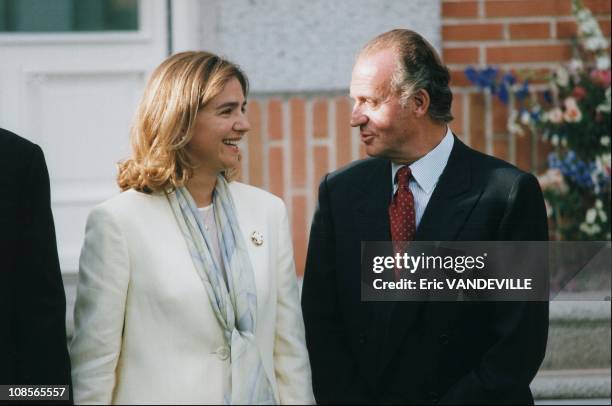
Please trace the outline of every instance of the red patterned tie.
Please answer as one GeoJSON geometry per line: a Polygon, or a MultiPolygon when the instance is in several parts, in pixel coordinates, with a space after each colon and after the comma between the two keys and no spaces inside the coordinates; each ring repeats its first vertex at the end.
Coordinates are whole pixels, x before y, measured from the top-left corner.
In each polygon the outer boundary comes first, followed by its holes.
{"type": "MultiPolygon", "coordinates": [[[[414,201],[414,197],[409,188],[409,181],[411,177],[411,169],[407,166],[402,166],[396,174],[397,190],[388,209],[391,233],[394,255],[398,253],[403,254],[408,246],[403,242],[413,240],[416,230],[416,219],[414,201]]],[[[399,270],[395,268],[396,279],[399,279],[399,270]]]]}

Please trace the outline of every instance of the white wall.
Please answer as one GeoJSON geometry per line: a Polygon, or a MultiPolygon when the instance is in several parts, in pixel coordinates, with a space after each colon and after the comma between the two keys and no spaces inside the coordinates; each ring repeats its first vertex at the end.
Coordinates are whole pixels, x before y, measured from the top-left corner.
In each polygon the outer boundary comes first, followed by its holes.
{"type": "Polygon", "coordinates": [[[269,92],[319,91],[347,89],[350,81],[350,74],[355,54],[365,42],[378,34],[394,28],[410,28],[420,33],[439,49],[440,41],[440,0],[312,0],[308,1],[288,0],[206,0],[200,4],[200,44],[202,48],[223,54],[244,68],[251,81],[252,91],[256,93],[269,92]]]}

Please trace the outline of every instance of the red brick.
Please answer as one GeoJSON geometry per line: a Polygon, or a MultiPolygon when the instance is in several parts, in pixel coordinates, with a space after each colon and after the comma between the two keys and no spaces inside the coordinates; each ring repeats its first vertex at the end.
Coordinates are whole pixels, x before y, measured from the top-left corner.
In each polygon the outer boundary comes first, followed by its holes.
{"type": "Polygon", "coordinates": [[[517,23],[515,24],[510,24],[509,27],[510,38],[514,40],[519,39],[545,39],[550,37],[550,23],[517,23]]]}
{"type": "Polygon", "coordinates": [[[284,186],[283,153],[283,149],[280,147],[270,147],[269,154],[268,175],[270,183],[269,191],[274,194],[282,198],[284,195],[284,186]]]}
{"type": "Polygon", "coordinates": [[[282,139],[283,135],[282,110],[282,102],[279,100],[270,100],[268,104],[268,133],[270,139],[282,139]]]}
{"type": "Polygon", "coordinates": [[[516,166],[523,170],[527,172],[531,172],[531,135],[528,129],[524,129],[525,133],[524,135],[517,136],[515,137],[516,147],[516,166]]]}
{"type": "Polygon", "coordinates": [[[444,25],[442,28],[442,41],[466,41],[489,40],[496,40],[503,39],[503,24],[455,24],[453,25],[444,25]]]}
{"type": "Polygon", "coordinates": [[[486,152],[485,129],[484,125],[486,112],[485,107],[484,96],[481,92],[470,94],[469,132],[470,146],[482,152],[486,152]]]}
{"type": "Polygon", "coordinates": [[[472,1],[450,2],[446,1],[442,3],[442,18],[470,18],[478,16],[478,4],[476,1],[472,1]]]}
{"type": "Polygon", "coordinates": [[[290,100],[291,130],[292,172],[291,176],[293,187],[302,187],[306,186],[306,146],[305,123],[305,103],[304,99],[294,98],[290,100]]]}
{"type": "Polygon", "coordinates": [[[485,5],[485,17],[506,17],[529,16],[554,16],[571,15],[571,0],[486,0],[485,5]]]}
{"type": "Polygon", "coordinates": [[[313,109],[313,134],[314,138],[326,138],[328,135],[328,104],[327,100],[323,99],[318,99],[314,102],[313,109]]]}
{"type": "Polygon", "coordinates": [[[571,49],[569,45],[563,45],[519,46],[510,46],[492,47],[486,49],[486,62],[489,64],[495,64],[519,62],[560,62],[569,60],[572,55],[571,49]]]}
{"type": "Polygon", "coordinates": [[[605,15],[609,16],[611,12],[611,4],[609,0],[584,0],[583,2],[584,6],[590,10],[594,15],[605,15]]]}
{"type": "Polygon", "coordinates": [[[493,154],[494,156],[503,160],[508,161],[508,142],[506,138],[499,138],[493,140],[493,154]]]}
{"type": "Polygon", "coordinates": [[[337,168],[347,164],[352,160],[351,153],[351,129],[350,125],[351,107],[350,101],[346,98],[339,98],[335,100],[336,106],[336,152],[337,168]]]}
{"type": "Polygon", "coordinates": [[[545,171],[548,166],[548,161],[547,161],[549,153],[553,151],[553,146],[548,142],[544,141],[540,139],[538,142],[538,160],[536,169],[536,173],[540,173],[545,171]]]}
{"type": "Polygon", "coordinates": [[[497,97],[493,97],[492,104],[492,125],[494,133],[503,133],[507,132],[508,106],[502,103],[497,97]]]}
{"type": "Polygon", "coordinates": [[[464,134],[463,125],[463,95],[455,93],[453,96],[453,100],[451,108],[451,113],[454,119],[449,125],[452,131],[456,134],[464,134]]]}
{"type": "Polygon", "coordinates": [[[320,182],[325,175],[325,174],[329,172],[329,151],[327,146],[315,146],[313,150],[314,172],[312,189],[313,191],[313,196],[317,196],[318,187],[320,182]]]}
{"type": "Polygon", "coordinates": [[[459,48],[443,48],[442,57],[445,64],[474,64],[479,62],[479,49],[476,47],[463,47],[459,48]]]}
{"type": "Polygon", "coordinates": [[[294,196],[292,199],[292,228],[293,240],[294,254],[297,276],[303,275],[304,271],[307,246],[307,239],[306,235],[307,231],[306,216],[306,197],[302,196],[294,196]]]}
{"type": "Polygon", "coordinates": [[[467,79],[463,70],[451,70],[451,73],[450,86],[455,87],[465,87],[474,86],[474,84],[467,79]]]}
{"type": "Polygon", "coordinates": [[[249,159],[248,163],[249,179],[249,183],[255,186],[262,187],[264,186],[263,169],[263,150],[261,130],[261,111],[260,104],[256,101],[250,101],[248,107],[248,117],[251,129],[248,134],[248,149],[249,159]]]}
{"type": "MultiPolygon", "coordinates": [[[[561,22],[557,22],[557,38],[562,39],[568,39],[577,36],[577,27],[575,22],[571,21],[563,21],[561,22]]],[[[598,22],[603,35],[609,37],[610,35],[610,20],[605,20],[599,19],[598,22]]]]}

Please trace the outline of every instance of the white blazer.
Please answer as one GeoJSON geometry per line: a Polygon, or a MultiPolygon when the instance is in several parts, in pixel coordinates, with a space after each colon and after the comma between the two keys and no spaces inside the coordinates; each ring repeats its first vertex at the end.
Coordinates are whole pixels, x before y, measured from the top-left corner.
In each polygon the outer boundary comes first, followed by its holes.
{"type": "MultiPolygon", "coordinates": [[[[75,403],[133,403],[147,404],[223,403],[224,378],[230,366],[229,351],[203,284],[198,275],[169,203],[164,195],[148,195],[130,189],[94,208],[88,218],[84,245],[81,254],[75,317],[75,334],[70,348],[75,403]]],[[[255,335],[262,356],[264,368],[274,388],[277,402],[283,404],[314,404],[311,377],[286,208],[281,199],[260,189],[232,181],[229,187],[236,207],[237,217],[253,265],[257,296],[257,315],[255,335]],[[251,234],[256,231],[263,235],[263,245],[252,243],[251,234]]]]}

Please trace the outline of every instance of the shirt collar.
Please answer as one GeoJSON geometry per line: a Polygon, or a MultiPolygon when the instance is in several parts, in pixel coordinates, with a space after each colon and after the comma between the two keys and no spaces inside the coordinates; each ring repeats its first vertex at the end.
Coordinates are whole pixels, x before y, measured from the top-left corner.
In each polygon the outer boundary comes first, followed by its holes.
{"type": "MultiPolygon", "coordinates": [[[[433,191],[447,163],[454,144],[454,138],[450,128],[447,127],[446,135],[438,145],[424,156],[409,165],[413,177],[419,187],[429,194],[433,191]]],[[[392,177],[391,181],[395,184],[395,176],[397,172],[403,165],[392,162],[392,177]]]]}

